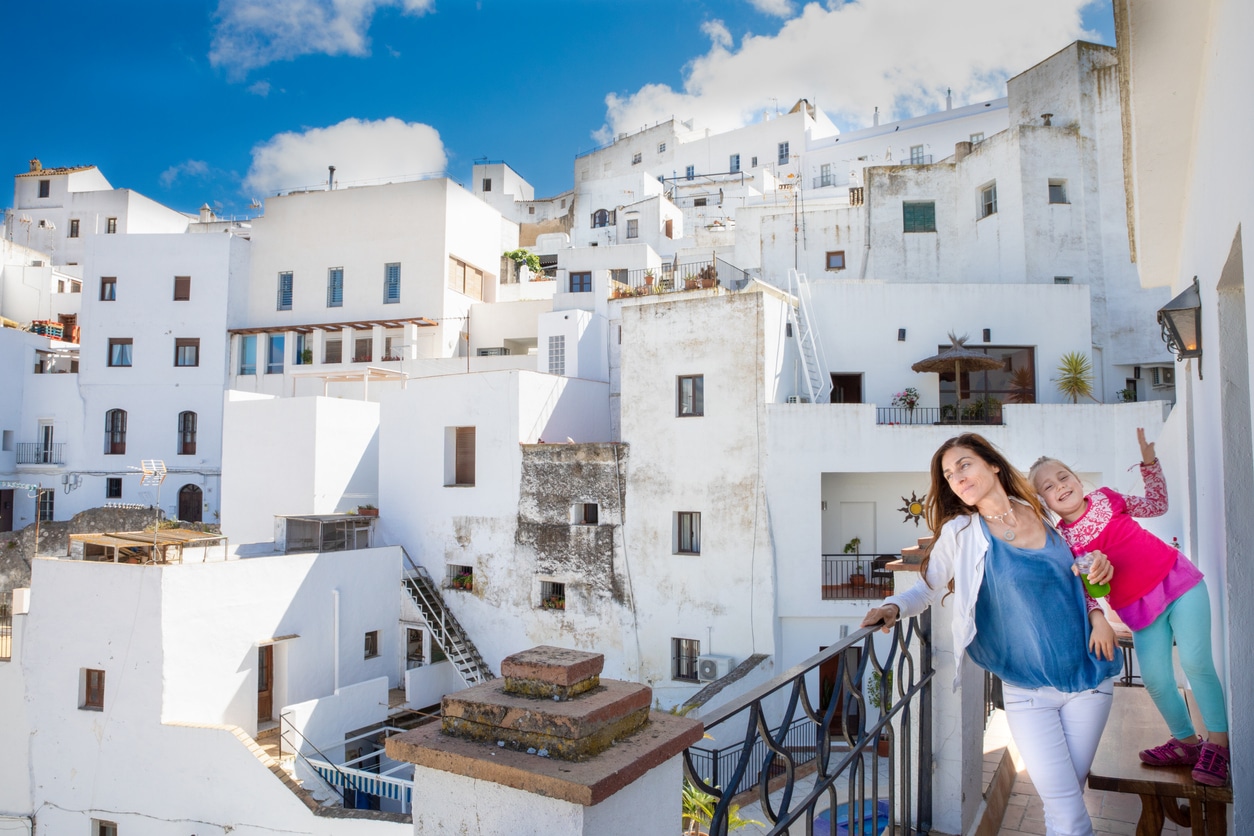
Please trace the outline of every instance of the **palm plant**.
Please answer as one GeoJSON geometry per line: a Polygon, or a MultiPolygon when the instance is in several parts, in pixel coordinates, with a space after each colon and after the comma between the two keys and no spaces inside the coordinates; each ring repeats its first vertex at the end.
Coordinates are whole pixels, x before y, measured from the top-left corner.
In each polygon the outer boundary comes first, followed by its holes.
{"type": "Polygon", "coordinates": [[[1077,403],[1080,397],[1087,397],[1094,400],[1092,392],[1093,380],[1092,367],[1087,355],[1080,352],[1070,352],[1062,356],[1056,370],[1059,376],[1054,379],[1059,391],[1065,396],[1070,398],[1073,404],[1077,403]]]}
{"type": "MultiPolygon", "coordinates": [[[[718,799],[711,795],[702,791],[685,778],[683,782],[682,800],[683,804],[683,836],[707,836],[702,827],[709,824],[712,819],[718,799]]],[[[727,831],[735,831],[751,825],[766,826],[762,822],[744,818],[739,814],[740,805],[731,805],[728,810],[727,821],[727,831]]]]}

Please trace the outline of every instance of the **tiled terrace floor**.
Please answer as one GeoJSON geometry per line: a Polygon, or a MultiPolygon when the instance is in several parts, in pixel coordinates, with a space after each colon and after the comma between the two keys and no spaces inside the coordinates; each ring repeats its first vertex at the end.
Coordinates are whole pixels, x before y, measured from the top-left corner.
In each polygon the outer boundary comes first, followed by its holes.
{"type": "MultiPolygon", "coordinates": [[[[1091,816],[1096,836],[1134,836],[1140,812],[1139,798],[1125,794],[1088,789],[1085,794],[1085,801],[1091,816]]],[[[1042,803],[1025,772],[1019,772],[1001,828],[998,832],[999,836],[1020,836],[1024,834],[1045,834],[1042,803]]],[[[1162,834],[1191,834],[1190,828],[1181,828],[1169,821],[1164,824],[1162,834]]]]}

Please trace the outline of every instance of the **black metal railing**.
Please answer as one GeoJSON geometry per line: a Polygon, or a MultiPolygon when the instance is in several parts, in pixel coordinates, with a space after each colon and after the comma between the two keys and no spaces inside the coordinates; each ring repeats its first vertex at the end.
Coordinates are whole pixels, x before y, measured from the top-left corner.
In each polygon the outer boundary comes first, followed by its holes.
{"type": "Polygon", "coordinates": [[[881,598],[893,593],[893,573],[885,568],[887,563],[901,559],[901,554],[823,554],[822,559],[822,600],[849,600],[881,598]]]}
{"type": "Polygon", "coordinates": [[[685,751],[684,770],[688,782],[717,799],[707,831],[712,836],[726,836],[732,799],[741,792],[756,790],[759,806],[751,815],[769,820],[768,836],[788,833],[791,825],[808,834],[816,823],[828,818],[828,833],[833,831],[840,786],[850,821],[849,833],[863,833],[863,815],[885,801],[890,814],[889,834],[910,834],[930,831],[932,811],[931,682],[933,678],[930,611],[896,624],[887,651],[877,650],[874,628],[864,628],[723,707],[703,716],[706,729],[716,739],[744,741],[718,750],[695,746],[685,751]],[[836,724],[840,731],[832,732],[835,715],[866,717],[868,703],[882,708],[877,721],[836,724]],[[836,665],[836,698],[815,699],[823,687],[822,667],[829,671],[836,665]],[[799,783],[798,766],[812,764],[813,782],[799,783]],[[873,695],[865,693],[869,674],[878,691],[873,695]],[[887,759],[887,779],[881,780],[880,763],[887,759]],[[879,755],[881,737],[889,754],[879,755]]]}
{"type": "Polygon", "coordinates": [[[985,728],[987,728],[988,721],[994,710],[1004,708],[1002,684],[1000,678],[988,671],[985,671],[984,682],[984,708],[985,728]]]}
{"type": "Polygon", "coordinates": [[[876,423],[882,425],[925,425],[948,424],[1003,425],[1003,415],[1002,404],[994,399],[987,399],[959,405],[951,404],[938,407],[876,407],[876,423]]]}
{"type": "Polygon", "coordinates": [[[17,464],[48,464],[59,465],[64,464],[64,451],[65,443],[54,443],[46,444],[39,442],[17,443],[17,464]]]}

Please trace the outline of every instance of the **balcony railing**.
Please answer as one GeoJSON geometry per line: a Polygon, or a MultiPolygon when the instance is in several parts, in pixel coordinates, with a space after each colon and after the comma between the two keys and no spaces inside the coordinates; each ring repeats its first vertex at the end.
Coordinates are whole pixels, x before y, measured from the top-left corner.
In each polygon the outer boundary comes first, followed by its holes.
{"type": "Polygon", "coordinates": [[[64,443],[56,443],[46,444],[38,442],[32,443],[18,443],[16,464],[36,464],[59,465],[64,464],[64,443]]]}
{"type": "Polygon", "coordinates": [[[882,425],[934,425],[938,424],[1003,425],[1002,404],[994,399],[989,399],[958,405],[950,404],[939,407],[917,407],[910,409],[903,407],[877,407],[876,416],[876,423],[882,425]]]}
{"type": "Polygon", "coordinates": [[[688,290],[707,289],[721,285],[733,289],[743,288],[750,279],[748,272],[717,258],[707,260],[663,263],[659,268],[638,269],[622,271],[612,274],[610,289],[612,298],[652,295],[688,290]]]}
{"type": "Polygon", "coordinates": [[[912,155],[899,161],[897,165],[917,165],[932,164],[933,160],[933,156],[929,154],[924,154],[922,155],[912,155]]]}
{"type": "Polygon", "coordinates": [[[818,189],[819,188],[831,187],[836,185],[834,176],[830,175],[820,176],[812,178],[812,188],[818,189]]]}
{"type": "Polygon", "coordinates": [[[886,563],[901,559],[901,554],[851,554],[829,555],[824,554],[822,569],[822,600],[862,600],[882,598],[893,593],[893,573],[885,568],[886,563]]]}
{"type": "Polygon", "coordinates": [[[882,826],[866,827],[867,812],[884,806],[899,833],[927,833],[932,825],[932,763],[931,682],[933,677],[930,611],[895,625],[893,640],[883,651],[877,651],[873,628],[862,629],[761,686],[701,718],[713,739],[744,741],[724,748],[692,747],[685,751],[684,769],[687,780],[716,799],[712,821],[702,829],[714,836],[726,835],[731,803],[759,805],[743,813],[769,822],[767,834],[835,832],[833,803],[848,811],[847,833],[881,832],[882,826]],[[882,707],[877,720],[842,722],[835,716],[865,718],[872,699],[882,707]],[[804,764],[812,775],[802,782],[797,770],[804,764]],[[872,681],[878,690],[874,695],[864,692],[872,681]],[[872,677],[872,673],[892,672],[892,676],[872,677]],[[879,755],[881,740],[889,754],[879,755]]]}

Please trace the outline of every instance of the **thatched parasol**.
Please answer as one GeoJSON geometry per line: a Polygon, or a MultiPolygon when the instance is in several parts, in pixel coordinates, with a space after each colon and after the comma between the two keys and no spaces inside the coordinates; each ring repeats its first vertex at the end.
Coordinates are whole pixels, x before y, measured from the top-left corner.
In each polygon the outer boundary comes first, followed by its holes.
{"type": "Polygon", "coordinates": [[[968,338],[966,335],[959,337],[950,331],[951,346],[938,354],[915,363],[911,367],[913,371],[921,373],[945,373],[952,369],[955,373],[955,383],[959,406],[961,406],[961,371],[986,371],[1004,367],[1003,361],[985,354],[967,349],[964,344],[968,338]]]}

